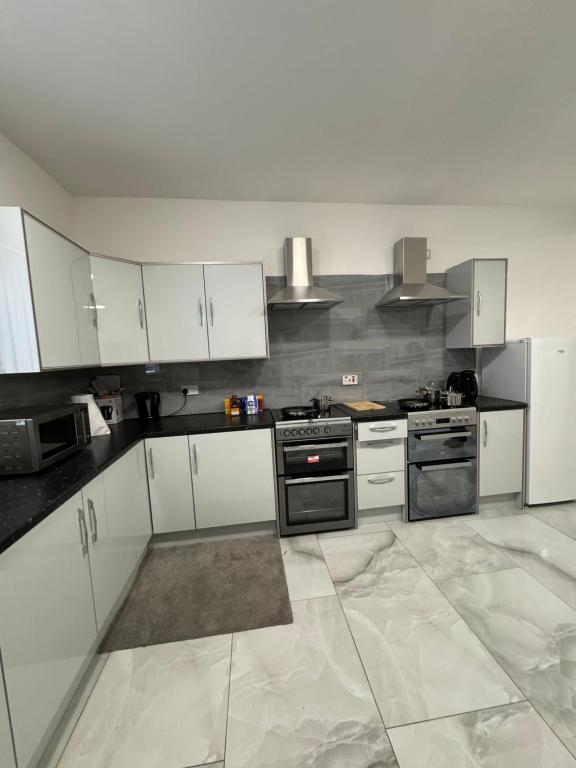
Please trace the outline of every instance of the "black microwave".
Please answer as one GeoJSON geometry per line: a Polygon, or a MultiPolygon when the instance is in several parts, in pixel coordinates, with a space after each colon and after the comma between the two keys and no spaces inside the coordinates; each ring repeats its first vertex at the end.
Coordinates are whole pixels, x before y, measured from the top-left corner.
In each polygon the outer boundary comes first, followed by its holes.
{"type": "Polygon", "coordinates": [[[82,445],[91,441],[88,411],[86,404],[72,404],[68,405],[23,407],[0,412],[0,475],[27,474],[37,472],[66,457],[78,450],[82,445]]]}

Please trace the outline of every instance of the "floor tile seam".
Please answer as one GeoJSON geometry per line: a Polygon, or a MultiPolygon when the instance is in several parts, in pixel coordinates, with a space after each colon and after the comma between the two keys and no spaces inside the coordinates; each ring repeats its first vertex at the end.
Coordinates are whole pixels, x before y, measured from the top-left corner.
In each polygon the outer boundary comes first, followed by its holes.
{"type": "Polygon", "coordinates": [[[559,533],[571,541],[576,541],[576,539],[570,536],[547,520],[543,520],[539,517],[533,512],[527,509],[526,513],[532,517],[533,519],[537,520],[550,528],[558,533],[559,533]]]}
{"type": "Polygon", "coordinates": [[[574,760],[575,765],[576,767],[576,747],[574,751],[570,749],[564,740],[557,732],[553,725],[549,724],[538,708],[536,704],[528,694],[526,694],[526,699],[530,704],[536,714],[540,719],[550,730],[556,737],[560,742],[567,752],[574,760]]]}
{"type": "Polygon", "coordinates": [[[235,633],[231,633],[230,640],[230,649],[229,666],[228,681],[227,698],[226,711],[225,726],[224,741],[222,761],[213,761],[217,763],[220,762],[224,763],[226,759],[226,753],[228,741],[228,731],[230,711],[231,685],[232,685],[232,673],[235,633]]]}
{"type": "Polygon", "coordinates": [[[425,718],[419,720],[408,722],[386,727],[387,731],[392,731],[407,727],[445,720],[466,715],[484,712],[514,706],[523,703],[527,703],[534,709],[532,702],[526,696],[513,702],[511,702],[484,707],[469,709],[449,714],[441,715],[435,717],[425,718]]]}
{"type": "MultiPolygon", "coordinates": [[[[443,596],[463,622],[487,654],[510,682],[515,689],[526,699],[528,699],[526,692],[515,682],[511,676],[489,649],[477,634],[447,595],[442,592],[438,585],[433,583],[436,588],[443,596]]],[[[470,578],[474,576],[469,576],[467,577],[455,577],[452,579],[447,579],[442,581],[454,581],[460,578],[470,578]]],[[[517,570],[524,572],[522,568],[505,569],[507,570],[517,570]]]]}
{"type": "Polygon", "coordinates": [[[339,607],[342,614],[356,653],[359,662],[362,670],[376,710],[378,714],[391,749],[398,766],[400,766],[400,762],[393,747],[392,743],[388,737],[387,729],[382,712],[379,706],[368,674],[349,622],[347,615],[341,600],[340,595],[336,591],[336,596],[338,601],[339,607]]]}
{"type": "MultiPolygon", "coordinates": [[[[576,613],[576,606],[572,605],[554,591],[537,576],[525,568],[521,563],[516,563],[508,554],[508,556],[513,564],[510,568],[499,569],[492,572],[501,572],[507,570],[512,570],[519,569],[532,578],[551,594],[563,603],[571,610],[576,613]]],[[[494,544],[487,539],[486,539],[484,535],[478,532],[490,545],[496,547],[499,551],[506,549],[500,545],[494,544]]],[[[446,581],[451,579],[449,578],[464,578],[477,574],[470,574],[460,577],[449,577],[446,579],[442,579],[438,581],[446,581]]],[[[576,543],[576,541],[567,536],[566,537],[567,539],[576,543]]],[[[576,578],[574,578],[575,586],[576,589],[576,578]]],[[[568,579],[573,577],[567,576],[568,579]]],[[[484,573],[491,573],[489,571],[484,573]]]]}

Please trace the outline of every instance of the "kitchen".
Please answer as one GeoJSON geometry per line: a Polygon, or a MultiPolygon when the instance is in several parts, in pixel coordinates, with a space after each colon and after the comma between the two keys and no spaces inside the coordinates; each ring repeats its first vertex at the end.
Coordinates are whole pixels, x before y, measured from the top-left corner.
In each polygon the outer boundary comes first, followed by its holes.
{"type": "MultiPolygon", "coordinates": [[[[289,142],[275,172],[247,138],[241,119],[234,137],[212,133],[221,150],[252,151],[252,172],[193,176],[133,155],[120,130],[104,166],[89,151],[90,125],[72,120],[80,105],[93,109],[91,94],[57,56],[51,65],[70,90],[59,108],[61,132],[34,138],[23,107],[43,109],[24,88],[5,93],[7,119],[0,137],[0,404],[3,422],[0,492],[0,750],[3,768],[97,766],[388,765],[485,765],[474,743],[481,736],[495,766],[575,765],[574,690],[563,640],[576,624],[576,477],[571,440],[576,349],[573,299],[576,210],[558,177],[553,184],[541,157],[523,158],[537,181],[514,193],[506,184],[464,185],[427,190],[421,172],[403,170],[411,194],[359,186],[353,168],[343,188],[331,176],[314,129],[309,140],[309,169],[296,162],[300,147],[289,142]]],[[[230,11],[244,35],[235,35],[221,7],[196,3],[181,12],[207,38],[225,30],[241,73],[258,84],[247,100],[270,95],[246,51],[256,15],[263,28],[281,17],[286,31],[309,13],[303,44],[312,59],[322,20],[321,3],[314,9],[230,11]]],[[[43,38],[41,9],[12,6],[3,47],[15,83],[31,39],[48,58],[66,31],[87,29],[78,9],[65,2],[66,22],[43,38]]],[[[163,11],[150,5],[140,14],[129,2],[120,10],[111,55],[122,75],[126,25],[159,28],[163,11]]],[[[525,64],[562,77],[557,61],[540,58],[540,44],[562,28],[559,18],[543,31],[537,3],[525,19],[539,44],[525,51],[525,64]]],[[[440,21],[409,19],[421,35],[434,28],[429,63],[442,70],[440,21]]],[[[143,100],[140,131],[165,161],[167,151],[143,100]]],[[[497,31],[492,16],[477,20],[493,46],[503,51],[512,8],[497,31]]],[[[473,40],[469,6],[450,21],[473,40]]],[[[446,147],[441,171],[430,156],[427,172],[450,176],[450,149],[446,147]]],[[[222,63],[199,45],[195,55],[209,59],[224,90],[222,63]]],[[[286,72],[288,49],[271,57],[277,77],[286,72]]],[[[168,48],[179,37],[171,18],[160,38],[168,48]]],[[[120,126],[122,106],[108,101],[110,125],[120,126]]],[[[112,70],[91,73],[82,62],[85,77],[106,79],[113,94],[112,70]]],[[[569,27],[571,7],[559,2],[558,14],[569,27]]],[[[366,14],[400,24],[366,3],[366,14]]],[[[385,56],[372,38],[366,57],[385,56]]],[[[390,96],[398,87],[379,66],[390,96]]],[[[83,35],[65,42],[67,52],[77,50],[83,35]]],[[[452,57],[475,57],[472,51],[452,50],[452,57]]],[[[260,56],[273,43],[259,37],[260,56]]],[[[532,99],[543,97],[536,77],[532,99]]]]}

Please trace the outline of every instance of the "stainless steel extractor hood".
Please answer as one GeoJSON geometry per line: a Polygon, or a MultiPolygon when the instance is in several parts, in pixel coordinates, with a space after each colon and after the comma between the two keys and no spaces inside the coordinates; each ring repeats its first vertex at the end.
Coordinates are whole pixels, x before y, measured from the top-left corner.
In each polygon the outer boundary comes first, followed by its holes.
{"type": "Polygon", "coordinates": [[[432,285],[426,281],[427,239],[420,237],[406,237],[394,243],[394,263],[395,287],[388,291],[375,307],[411,307],[443,304],[469,297],[455,294],[442,287],[432,285]]]}
{"type": "Polygon", "coordinates": [[[273,310],[327,309],[343,301],[343,297],[338,296],[326,290],[314,286],[313,281],[312,258],[312,239],[305,237],[291,237],[285,239],[284,247],[287,283],[287,287],[278,292],[268,300],[268,309],[273,310]]]}

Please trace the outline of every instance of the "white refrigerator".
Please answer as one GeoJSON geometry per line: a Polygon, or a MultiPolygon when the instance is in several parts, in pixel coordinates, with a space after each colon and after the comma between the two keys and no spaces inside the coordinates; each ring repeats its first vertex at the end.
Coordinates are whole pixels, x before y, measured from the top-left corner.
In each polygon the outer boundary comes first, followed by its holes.
{"type": "Polygon", "coordinates": [[[483,395],[528,402],[525,477],[526,483],[526,503],[531,505],[562,502],[576,499],[576,337],[545,337],[524,339],[510,342],[502,349],[482,350],[481,389],[483,395]]]}

